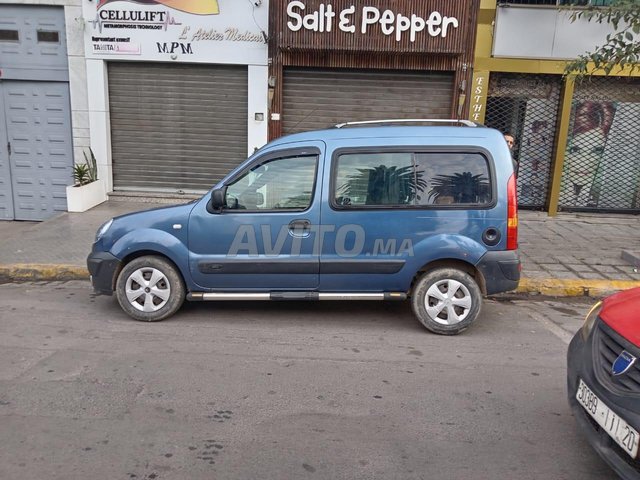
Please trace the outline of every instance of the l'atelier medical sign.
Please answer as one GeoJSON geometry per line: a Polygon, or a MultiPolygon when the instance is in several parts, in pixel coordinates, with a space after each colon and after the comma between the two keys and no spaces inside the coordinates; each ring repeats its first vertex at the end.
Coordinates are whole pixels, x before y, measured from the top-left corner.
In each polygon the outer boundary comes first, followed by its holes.
{"type": "Polygon", "coordinates": [[[86,50],[89,57],[106,59],[121,58],[121,59],[243,64],[267,64],[266,30],[268,23],[268,1],[257,6],[250,2],[239,2],[235,0],[99,0],[94,2],[83,2],[84,14],[88,24],[85,33],[86,50]]]}
{"type": "Polygon", "coordinates": [[[282,39],[281,46],[300,46],[306,42],[309,48],[338,48],[370,50],[393,50],[402,47],[410,51],[432,51],[446,53],[455,53],[461,50],[461,39],[466,29],[462,19],[468,18],[467,5],[470,2],[446,0],[398,0],[369,0],[365,2],[304,0],[284,0],[284,13],[280,27],[282,31],[282,39]]]}

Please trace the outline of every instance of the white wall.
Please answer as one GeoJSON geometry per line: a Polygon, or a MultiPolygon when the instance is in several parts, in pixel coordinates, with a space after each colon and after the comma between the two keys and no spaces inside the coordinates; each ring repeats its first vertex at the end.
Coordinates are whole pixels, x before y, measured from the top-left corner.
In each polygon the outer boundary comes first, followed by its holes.
{"type": "Polygon", "coordinates": [[[613,33],[613,27],[606,23],[588,22],[582,18],[572,23],[570,17],[571,11],[561,11],[554,7],[536,7],[509,5],[498,6],[494,30],[493,57],[553,59],[563,60],[573,59],[605,43],[607,34],[613,33]]]}

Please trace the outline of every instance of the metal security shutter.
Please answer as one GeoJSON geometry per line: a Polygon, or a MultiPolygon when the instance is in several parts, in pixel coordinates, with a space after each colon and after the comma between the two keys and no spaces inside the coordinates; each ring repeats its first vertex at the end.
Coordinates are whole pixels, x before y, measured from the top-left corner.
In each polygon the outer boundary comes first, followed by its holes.
{"type": "Polygon", "coordinates": [[[577,84],[572,101],[570,125],[565,150],[559,205],[564,211],[609,211],[623,213],[640,213],[640,117],[640,78],[602,77],[577,84]]]}
{"type": "Polygon", "coordinates": [[[283,133],[287,134],[316,129],[326,128],[340,122],[400,118],[450,118],[453,86],[453,75],[449,73],[406,72],[371,70],[345,70],[297,69],[292,68],[284,70],[283,133]]]}
{"type": "Polygon", "coordinates": [[[560,75],[542,75],[503,73],[492,73],[489,85],[485,122],[486,126],[514,135],[515,143],[512,154],[518,165],[518,207],[541,209],[546,205],[550,183],[557,119],[560,101],[561,79],[560,75]]]}
{"type": "Polygon", "coordinates": [[[110,100],[111,140],[115,190],[196,191],[206,190],[247,157],[247,68],[232,66],[208,66],[138,63],[108,63],[110,100]]]}

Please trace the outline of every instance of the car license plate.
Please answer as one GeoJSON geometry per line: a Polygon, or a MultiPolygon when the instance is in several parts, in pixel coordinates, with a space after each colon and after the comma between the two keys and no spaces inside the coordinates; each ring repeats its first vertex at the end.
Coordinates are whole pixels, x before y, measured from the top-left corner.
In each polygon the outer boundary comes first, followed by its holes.
{"type": "Polygon", "coordinates": [[[592,392],[581,378],[576,394],[576,398],[584,408],[593,418],[610,436],[627,453],[633,458],[637,456],[640,437],[639,433],[613,411],[592,392]]]}

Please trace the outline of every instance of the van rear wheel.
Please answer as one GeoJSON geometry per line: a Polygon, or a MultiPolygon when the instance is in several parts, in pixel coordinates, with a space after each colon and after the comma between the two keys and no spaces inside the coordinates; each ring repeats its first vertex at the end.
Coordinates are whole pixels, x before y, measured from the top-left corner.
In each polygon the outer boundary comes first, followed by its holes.
{"type": "Polygon", "coordinates": [[[174,314],[181,306],[185,297],[185,288],[180,273],[170,262],[161,257],[155,256],[142,256],[131,261],[123,268],[118,277],[116,285],[116,295],[121,308],[130,316],[136,320],[151,322],[163,320],[174,314]]]}
{"type": "Polygon", "coordinates": [[[450,335],[457,335],[469,327],[477,317],[480,312],[482,300],[482,294],[475,280],[468,273],[452,268],[442,268],[427,272],[420,277],[413,290],[411,301],[414,314],[427,329],[437,334],[450,335]]]}

